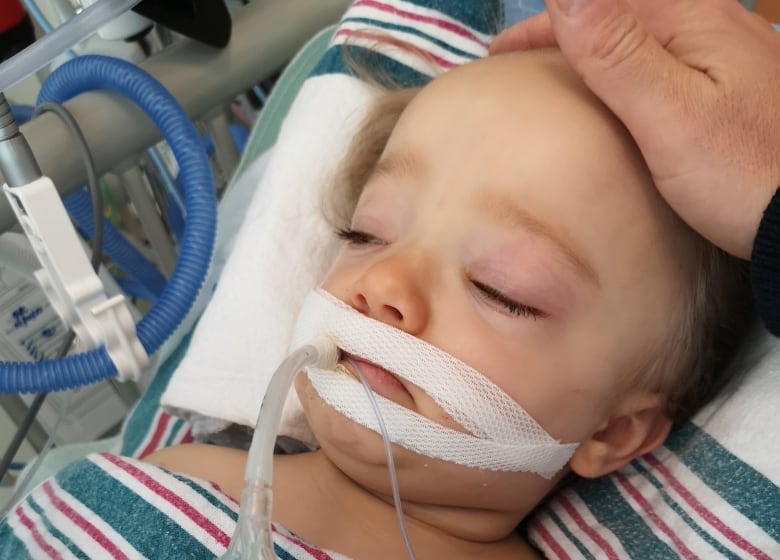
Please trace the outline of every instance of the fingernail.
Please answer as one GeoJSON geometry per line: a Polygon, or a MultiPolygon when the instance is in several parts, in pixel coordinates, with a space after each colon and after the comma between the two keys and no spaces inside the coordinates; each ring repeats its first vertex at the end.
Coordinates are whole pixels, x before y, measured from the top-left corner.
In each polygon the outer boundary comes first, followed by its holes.
{"type": "Polygon", "coordinates": [[[578,12],[589,4],[591,0],[549,0],[557,3],[559,9],[564,15],[569,16],[575,16],[578,12]]]}

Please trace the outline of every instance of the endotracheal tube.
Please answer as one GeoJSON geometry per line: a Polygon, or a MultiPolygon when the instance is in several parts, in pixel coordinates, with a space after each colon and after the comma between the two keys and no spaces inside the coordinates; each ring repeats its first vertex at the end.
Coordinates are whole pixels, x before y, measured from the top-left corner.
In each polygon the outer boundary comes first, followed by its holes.
{"type": "Polygon", "coordinates": [[[237,526],[229,547],[221,560],[265,559],[271,560],[276,558],[273,548],[271,526],[273,452],[280,425],[283,406],[296,374],[304,368],[315,364],[333,368],[337,362],[339,352],[336,345],[328,339],[321,339],[312,344],[304,346],[289,355],[276,370],[269,384],[259,412],[245,472],[246,485],[242,493],[237,526]]]}
{"type": "MultiPolygon", "coordinates": [[[[315,365],[325,369],[333,369],[339,360],[339,349],[330,339],[322,338],[293,352],[277,369],[270,382],[263,400],[254,433],[245,474],[246,485],[241,496],[239,516],[236,529],[228,549],[220,560],[275,560],[277,556],[274,551],[271,526],[273,453],[280,424],[283,406],[295,376],[306,367],[315,365]]],[[[371,390],[357,364],[349,360],[365,391],[380,424],[399,526],[409,560],[414,560],[415,556],[405,526],[389,436],[383,422],[381,413],[371,390]]]]}

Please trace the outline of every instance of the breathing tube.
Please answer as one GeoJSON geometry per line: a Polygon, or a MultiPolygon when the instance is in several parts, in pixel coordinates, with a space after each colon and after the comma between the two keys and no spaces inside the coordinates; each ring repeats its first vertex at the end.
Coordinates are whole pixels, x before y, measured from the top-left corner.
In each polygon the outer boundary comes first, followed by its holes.
{"type": "Polygon", "coordinates": [[[339,352],[335,344],[327,339],[322,339],[304,346],[288,356],[277,369],[271,379],[261,406],[248,457],[245,473],[246,484],[241,496],[238,523],[229,547],[220,560],[236,560],[255,559],[272,560],[276,558],[272,544],[271,521],[273,454],[276,439],[279,429],[285,398],[291,387],[295,375],[304,368],[311,365],[320,365],[331,368],[338,362],[339,352]]]}
{"type": "MultiPolygon", "coordinates": [[[[211,171],[196,130],[173,96],[157,81],[138,67],[124,61],[102,56],[90,55],[71,60],[56,70],[45,83],[39,96],[39,102],[46,101],[61,103],[88,90],[105,89],[122,94],[132,100],[149,115],[171,147],[181,169],[181,177],[185,190],[186,225],[182,240],[179,258],[169,281],[158,300],[136,327],[137,337],[147,354],[151,355],[158,349],[184,318],[202,285],[210,263],[215,240],[216,224],[216,197],[211,171]]],[[[117,374],[117,370],[104,346],[82,354],[34,363],[0,363],[0,393],[24,393],[63,390],[93,383],[117,374]]]]}
{"type": "MultiPolygon", "coordinates": [[[[272,503],[273,457],[276,438],[279,431],[283,407],[295,376],[304,368],[312,366],[330,369],[337,365],[340,355],[340,350],[334,341],[327,336],[323,336],[300,348],[288,356],[277,369],[271,379],[262,402],[252,441],[245,471],[245,486],[241,495],[239,514],[236,528],[227,551],[221,556],[219,560],[274,560],[278,558],[275,552],[272,537],[272,503]]],[[[405,525],[397,477],[392,452],[390,438],[379,407],[371,389],[357,364],[348,359],[360,381],[379,424],[386,457],[397,519],[408,558],[412,560],[416,559],[405,525]]]]}
{"type": "Polygon", "coordinates": [[[96,31],[101,27],[132,8],[142,0],[101,0],[84,9],[77,16],[70,19],[28,47],[0,65],[0,92],[4,91],[45,66],[49,62],[81,41],[96,31]]]}

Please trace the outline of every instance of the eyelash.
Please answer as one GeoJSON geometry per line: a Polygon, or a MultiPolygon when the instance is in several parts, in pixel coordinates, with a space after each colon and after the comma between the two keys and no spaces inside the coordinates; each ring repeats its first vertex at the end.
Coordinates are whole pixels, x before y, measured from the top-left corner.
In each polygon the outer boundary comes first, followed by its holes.
{"type": "MultiPolygon", "coordinates": [[[[543,315],[540,311],[532,307],[515,302],[491,286],[472,280],[472,284],[478,289],[482,296],[489,300],[502,306],[509,314],[520,317],[531,318],[535,320],[543,315]]],[[[383,243],[380,239],[368,233],[350,228],[341,228],[336,231],[336,236],[340,239],[354,246],[383,243]]]]}
{"type": "Polygon", "coordinates": [[[480,282],[472,280],[472,283],[486,299],[501,305],[510,314],[515,316],[537,319],[542,315],[540,311],[529,306],[515,302],[494,288],[480,282]]]}
{"type": "Polygon", "coordinates": [[[368,233],[350,228],[339,228],[336,232],[336,236],[340,239],[349,243],[352,245],[381,244],[383,242],[376,237],[368,233]]]}

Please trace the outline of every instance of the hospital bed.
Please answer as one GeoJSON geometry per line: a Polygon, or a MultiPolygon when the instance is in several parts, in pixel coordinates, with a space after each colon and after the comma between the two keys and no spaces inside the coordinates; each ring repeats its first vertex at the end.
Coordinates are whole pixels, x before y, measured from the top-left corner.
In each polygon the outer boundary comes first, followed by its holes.
{"type": "MultiPolygon", "coordinates": [[[[780,558],[780,455],[772,442],[776,433],[780,392],[780,347],[758,329],[745,352],[751,371],[746,383],[732,398],[716,403],[691,423],[675,431],[662,449],[638,460],[616,474],[598,481],[580,481],[551,499],[527,525],[532,541],[550,558],[719,558],[780,558]]],[[[160,405],[160,397],[187,352],[194,326],[190,319],[162,349],[158,372],[117,438],[53,452],[40,475],[52,473],[87,452],[111,450],[129,457],[142,457],[157,448],[192,439],[192,424],[169,415],[160,405]]],[[[240,197],[241,178],[253,173],[257,184],[264,175],[266,162],[272,160],[281,125],[295,95],[327,51],[336,27],[320,30],[286,69],[254,130],[227,196],[240,197]]],[[[238,79],[240,86],[209,93],[209,102],[189,98],[204,80],[200,77],[173,79],[170,86],[193,116],[202,114],[216,100],[222,102],[263,73],[282,64],[296,48],[294,40],[279,58],[249,70],[238,79]]],[[[63,176],[60,184],[73,187],[81,183],[75,153],[67,153],[64,172],[55,160],[54,148],[41,147],[45,164],[63,176]]],[[[299,37],[309,37],[343,7],[334,4],[325,12],[311,17],[299,37]]],[[[252,14],[283,16],[288,6],[305,4],[291,2],[249,4],[252,14]]],[[[125,155],[137,151],[154,140],[154,132],[141,126],[128,140],[125,155]]],[[[148,69],[166,79],[165,72],[172,62],[186,68],[190,54],[180,53],[183,58],[149,62],[148,69]]],[[[134,120],[134,110],[115,100],[103,100],[120,121],[128,125],[134,120]]],[[[235,31],[255,41],[264,36],[239,17],[235,31]]],[[[45,145],[42,124],[29,123],[30,143],[45,145]]],[[[110,149],[98,157],[104,170],[120,161],[110,149]]],[[[112,128],[94,122],[96,138],[108,141],[112,128]]],[[[230,67],[223,54],[213,53],[210,69],[230,67]]],[[[238,228],[227,227],[225,246],[229,245],[238,228]]],[[[251,58],[246,50],[235,50],[236,61],[251,58]]],[[[74,100],[74,111],[87,113],[88,101],[78,110],[80,100],[74,100]]],[[[448,2],[433,2],[437,9],[447,12],[448,2]]],[[[201,57],[200,46],[187,45],[201,57]]]]}

